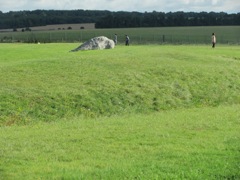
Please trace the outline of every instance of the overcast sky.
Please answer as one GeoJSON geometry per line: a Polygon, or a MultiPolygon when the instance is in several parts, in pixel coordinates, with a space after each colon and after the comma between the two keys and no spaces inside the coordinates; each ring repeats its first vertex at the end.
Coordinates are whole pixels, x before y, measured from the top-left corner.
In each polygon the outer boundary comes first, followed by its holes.
{"type": "Polygon", "coordinates": [[[89,10],[99,10],[122,11],[130,11],[146,12],[144,11],[150,12],[154,11],[163,12],[174,12],[178,11],[191,12],[189,11],[198,12],[204,11],[207,12],[212,12],[210,11],[219,12],[236,13],[240,12],[240,0],[0,0],[0,11],[4,12],[24,10],[31,10],[42,9],[47,10],[51,9],[58,10],[74,10],[78,9],[89,10]]]}

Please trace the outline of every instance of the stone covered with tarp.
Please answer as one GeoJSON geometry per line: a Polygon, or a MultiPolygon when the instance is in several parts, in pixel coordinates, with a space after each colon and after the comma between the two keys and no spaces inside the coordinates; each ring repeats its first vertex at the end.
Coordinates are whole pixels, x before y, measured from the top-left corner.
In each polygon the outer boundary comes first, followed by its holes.
{"type": "Polygon", "coordinates": [[[102,36],[98,36],[100,37],[95,37],[91,39],[90,40],[85,42],[81,45],[75,49],[71,50],[74,52],[74,51],[85,50],[96,50],[109,49],[113,49],[115,46],[115,44],[113,40],[106,38],[108,37],[102,36]]]}

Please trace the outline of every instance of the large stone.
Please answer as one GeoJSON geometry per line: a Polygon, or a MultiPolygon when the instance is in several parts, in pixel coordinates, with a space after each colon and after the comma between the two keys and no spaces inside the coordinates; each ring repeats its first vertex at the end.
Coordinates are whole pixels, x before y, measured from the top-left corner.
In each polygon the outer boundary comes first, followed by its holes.
{"type": "Polygon", "coordinates": [[[88,41],[87,41],[75,49],[72,50],[72,52],[82,50],[96,50],[109,49],[113,49],[115,46],[115,44],[113,40],[106,38],[108,37],[102,36],[98,36],[100,37],[95,37],[91,39],[88,41]]]}

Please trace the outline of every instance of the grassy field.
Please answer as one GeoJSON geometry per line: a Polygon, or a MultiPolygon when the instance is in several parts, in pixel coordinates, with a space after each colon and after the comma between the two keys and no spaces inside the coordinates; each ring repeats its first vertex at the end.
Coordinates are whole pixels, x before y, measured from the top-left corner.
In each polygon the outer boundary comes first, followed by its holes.
{"type": "Polygon", "coordinates": [[[239,105],[233,106],[229,106],[210,108],[200,108],[164,111],[165,112],[148,115],[138,115],[106,118],[90,119],[73,118],[47,124],[41,123],[29,126],[22,126],[2,127],[0,130],[0,179],[240,179],[239,157],[240,143],[239,105]]]}
{"type": "Polygon", "coordinates": [[[72,52],[68,52],[80,44],[1,44],[0,67],[0,179],[153,179],[240,179],[240,111],[240,47],[219,45],[213,50],[210,45],[141,45],[125,47],[121,45],[112,50],[72,52]]]}
{"type": "Polygon", "coordinates": [[[125,44],[124,43],[126,33],[129,35],[132,44],[161,44],[165,43],[172,44],[208,44],[211,40],[211,33],[215,32],[218,44],[240,44],[240,26],[202,26],[200,27],[171,27],[149,28],[132,28],[110,29],[97,29],[73,30],[43,31],[21,32],[12,32],[0,33],[0,42],[42,42],[83,42],[97,36],[105,36],[112,39],[114,38],[114,34],[117,33],[118,35],[119,43],[125,44]]]}

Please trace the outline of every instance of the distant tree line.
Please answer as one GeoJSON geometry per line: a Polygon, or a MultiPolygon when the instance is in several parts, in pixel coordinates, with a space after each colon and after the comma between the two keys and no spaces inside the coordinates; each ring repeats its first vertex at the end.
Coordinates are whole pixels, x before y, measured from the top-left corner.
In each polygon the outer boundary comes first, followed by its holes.
{"type": "Polygon", "coordinates": [[[204,26],[227,25],[240,25],[240,12],[238,13],[229,14],[224,12],[181,12],[183,11],[175,12],[170,12],[166,13],[153,11],[154,12],[129,12],[121,11],[115,12],[99,10],[36,10],[32,11],[11,11],[6,13],[0,12],[0,29],[6,29],[13,28],[11,29],[39,26],[58,24],[64,24],[87,23],[96,23],[96,28],[117,28],[140,27],[158,27],[181,26],[204,26]]]}
{"type": "Polygon", "coordinates": [[[109,14],[99,20],[96,24],[96,28],[113,28],[136,27],[158,27],[181,26],[206,26],[227,25],[240,25],[240,13],[236,14],[229,14],[222,12],[218,13],[214,12],[206,13],[208,12],[202,12],[198,13],[194,12],[171,12],[167,13],[154,11],[152,12],[147,12],[143,13],[137,12],[117,12],[109,14]]]}
{"type": "Polygon", "coordinates": [[[6,29],[13,28],[11,29],[21,28],[50,25],[59,24],[66,24],[87,23],[94,23],[100,19],[108,15],[109,11],[87,10],[35,10],[33,11],[12,11],[5,13],[4,13],[0,11],[0,29],[6,29]]]}

